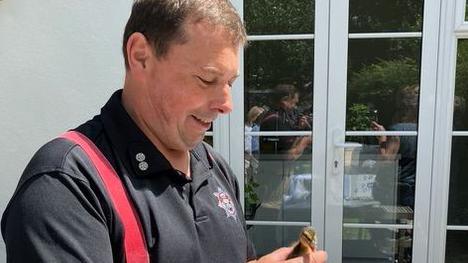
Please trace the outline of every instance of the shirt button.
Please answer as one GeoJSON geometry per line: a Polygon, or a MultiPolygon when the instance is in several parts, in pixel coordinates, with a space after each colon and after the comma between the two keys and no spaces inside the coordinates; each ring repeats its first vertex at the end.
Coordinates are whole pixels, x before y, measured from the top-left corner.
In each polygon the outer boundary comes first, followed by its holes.
{"type": "Polygon", "coordinates": [[[148,163],[144,161],[143,161],[139,163],[138,166],[141,171],[146,171],[149,167],[148,163]]]}
{"type": "Polygon", "coordinates": [[[140,152],[141,153],[137,153],[135,157],[137,161],[141,162],[145,160],[145,158],[146,158],[144,154],[140,152]]]}

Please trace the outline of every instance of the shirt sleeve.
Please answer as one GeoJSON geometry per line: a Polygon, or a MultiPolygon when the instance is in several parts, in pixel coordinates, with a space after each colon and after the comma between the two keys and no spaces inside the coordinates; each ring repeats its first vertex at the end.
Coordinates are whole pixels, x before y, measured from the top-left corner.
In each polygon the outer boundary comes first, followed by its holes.
{"type": "Polygon", "coordinates": [[[2,220],[2,233],[5,241],[7,253],[7,262],[114,262],[110,237],[107,223],[99,204],[98,199],[91,189],[89,183],[58,172],[52,173],[37,175],[27,181],[18,189],[4,213],[2,220]]]}

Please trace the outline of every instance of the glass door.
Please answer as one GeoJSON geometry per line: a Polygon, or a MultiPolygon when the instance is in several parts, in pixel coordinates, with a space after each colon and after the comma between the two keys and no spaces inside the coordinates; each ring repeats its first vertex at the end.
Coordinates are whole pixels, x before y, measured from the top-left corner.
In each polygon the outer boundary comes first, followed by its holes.
{"type": "Polygon", "coordinates": [[[427,262],[430,198],[434,116],[434,98],[436,83],[439,4],[436,0],[387,1],[337,0],[294,0],[242,1],[232,1],[243,16],[247,28],[249,44],[242,54],[241,78],[235,85],[233,91],[235,110],[229,118],[228,142],[226,148],[230,162],[239,178],[248,231],[260,256],[280,246],[287,246],[296,240],[301,227],[312,225],[318,231],[319,247],[329,251],[329,262],[427,262]]]}
{"type": "MultiPolygon", "coordinates": [[[[329,133],[332,137],[334,165],[331,177],[340,177],[334,187],[343,189],[342,196],[342,231],[341,235],[342,253],[341,258],[342,262],[412,262],[416,181],[417,174],[418,132],[421,87],[420,82],[422,43],[423,0],[403,1],[363,1],[351,0],[347,9],[343,6],[331,11],[348,15],[336,18],[336,23],[344,23],[341,17],[348,17],[347,26],[339,25],[342,35],[347,28],[345,43],[335,49],[342,49],[340,57],[335,57],[342,67],[340,77],[331,79],[331,89],[345,95],[345,120],[343,124],[343,113],[329,116],[336,119],[336,127],[330,127],[329,133]]],[[[330,100],[329,108],[335,107],[330,100]]]]}
{"type": "Polygon", "coordinates": [[[244,205],[249,235],[255,244],[258,255],[262,255],[282,246],[286,246],[297,240],[299,232],[304,226],[311,225],[312,210],[312,161],[314,140],[312,134],[315,113],[313,108],[314,94],[315,1],[299,1],[270,0],[268,1],[244,1],[242,10],[248,34],[249,43],[243,54],[243,114],[244,134],[243,143],[244,205]]]}
{"type": "Polygon", "coordinates": [[[353,0],[347,1],[331,0],[330,5],[330,27],[327,136],[327,160],[325,211],[325,247],[333,251],[330,256],[330,262],[427,262],[432,171],[435,107],[439,19],[440,3],[431,0],[393,1],[378,0],[369,1],[353,0]]]}

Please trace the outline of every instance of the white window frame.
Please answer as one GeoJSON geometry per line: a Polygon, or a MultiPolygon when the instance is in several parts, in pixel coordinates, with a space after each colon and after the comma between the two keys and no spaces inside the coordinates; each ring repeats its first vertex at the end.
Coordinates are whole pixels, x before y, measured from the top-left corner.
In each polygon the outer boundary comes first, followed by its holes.
{"type": "Polygon", "coordinates": [[[433,263],[444,262],[446,251],[446,239],[448,230],[468,230],[468,226],[447,226],[448,214],[448,204],[449,200],[452,141],[452,136],[466,136],[466,132],[453,132],[453,120],[457,51],[458,40],[468,38],[468,24],[465,20],[465,10],[466,0],[441,0],[439,44],[436,103],[436,117],[434,143],[432,193],[431,199],[430,228],[432,230],[429,235],[428,262],[433,263]]]}
{"type": "MultiPolygon", "coordinates": [[[[295,40],[314,39],[314,96],[313,111],[314,113],[313,126],[322,128],[315,128],[313,132],[313,138],[322,138],[319,143],[314,143],[312,158],[312,162],[318,164],[313,166],[312,174],[313,174],[311,214],[311,221],[303,222],[254,221],[248,221],[247,223],[253,225],[286,226],[302,226],[313,225],[319,236],[324,237],[324,229],[325,219],[322,211],[324,211],[325,185],[325,173],[326,157],[323,153],[326,148],[326,117],[327,111],[326,106],[323,102],[323,98],[327,96],[327,91],[323,87],[327,87],[328,51],[328,26],[315,22],[314,34],[259,35],[252,35],[248,36],[248,41],[281,40],[295,40]],[[322,98],[321,104],[316,101],[322,98]],[[317,87],[322,87],[320,91],[317,87]]],[[[244,51],[240,52],[240,77],[234,84],[232,93],[234,104],[234,111],[228,116],[228,120],[220,121],[214,125],[214,140],[215,148],[223,153],[225,158],[229,161],[232,168],[236,175],[240,186],[241,194],[241,202],[244,206],[244,160],[243,143],[238,143],[244,141],[244,131],[243,127],[244,119],[244,51]],[[229,129],[224,129],[220,127],[229,122],[229,129]],[[223,139],[216,139],[221,136],[229,139],[228,143],[223,139]]],[[[328,21],[329,11],[329,0],[316,0],[315,5],[315,11],[316,21],[328,21]]],[[[243,18],[243,0],[233,0],[231,1],[238,11],[243,18]]],[[[324,239],[319,239],[318,246],[323,248],[324,244],[324,239]]],[[[303,132],[297,136],[310,134],[310,132],[303,132]]],[[[286,135],[276,131],[273,135],[286,135]]],[[[263,132],[254,135],[263,135],[263,132]]]]}

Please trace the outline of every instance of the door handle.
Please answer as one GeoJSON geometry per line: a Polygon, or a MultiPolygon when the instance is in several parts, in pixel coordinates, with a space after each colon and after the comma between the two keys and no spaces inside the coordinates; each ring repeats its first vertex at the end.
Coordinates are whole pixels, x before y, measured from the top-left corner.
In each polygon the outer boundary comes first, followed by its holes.
{"type": "Polygon", "coordinates": [[[352,149],[359,148],[363,147],[363,145],[359,143],[351,142],[343,142],[345,138],[343,133],[341,133],[338,129],[333,132],[334,143],[333,144],[335,148],[334,154],[333,167],[333,172],[334,174],[338,174],[340,169],[339,167],[343,161],[343,153],[340,149],[352,149]]]}

